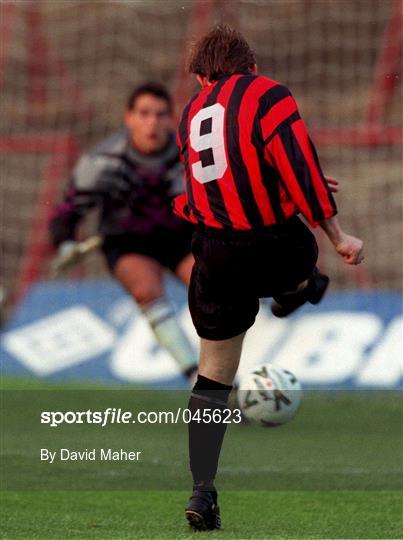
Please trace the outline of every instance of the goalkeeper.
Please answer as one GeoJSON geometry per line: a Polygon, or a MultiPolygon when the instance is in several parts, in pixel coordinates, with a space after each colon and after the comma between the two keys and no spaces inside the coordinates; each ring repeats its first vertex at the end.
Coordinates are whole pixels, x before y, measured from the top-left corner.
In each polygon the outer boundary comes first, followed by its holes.
{"type": "Polygon", "coordinates": [[[125,127],[104,140],[89,152],[83,155],[74,168],[71,180],[62,203],[55,208],[50,224],[51,240],[62,258],[77,250],[76,234],[77,226],[90,210],[96,207],[100,210],[99,231],[103,238],[102,249],[109,269],[134,299],[149,323],[157,340],[173,357],[186,377],[191,378],[197,367],[197,357],[176,319],[172,308],[165,296],[162,279],[164,270],[169,269],[188,287],[194,259],[190,252],[192,226],[174,216],[171,210],[171,200],[183,190],[183,169],[179,159],[179,154],[172,129],[172,112],[173,108],[171,96],[163,86],[155,83],[146,83],[134,89],[129,98],[124,118],[125,127]]]}

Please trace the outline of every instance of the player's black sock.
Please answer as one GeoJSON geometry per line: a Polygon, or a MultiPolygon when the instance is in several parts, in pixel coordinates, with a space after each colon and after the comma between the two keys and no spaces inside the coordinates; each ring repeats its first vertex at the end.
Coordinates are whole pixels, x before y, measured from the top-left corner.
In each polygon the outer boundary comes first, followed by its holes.
{"type": "Polygon", "coordinates": [[[215,420],[221,417],[221,421],[216,422],[212,420],[208,422],[203,420],[213,416],[213,411],[218,409],[222,411],[226,406],[232,387],[199,375],[191,395],[188,406],[192,414],[192,420],[189,424],[189,446],[190,466],[194,483],[194,489],[201,491],[215,491],[214,482],[221,448],[227,424],[223,422],[224,416],[216,413],[215,420]],[[202,417],[205,410],[206,416],[202,417]]]}

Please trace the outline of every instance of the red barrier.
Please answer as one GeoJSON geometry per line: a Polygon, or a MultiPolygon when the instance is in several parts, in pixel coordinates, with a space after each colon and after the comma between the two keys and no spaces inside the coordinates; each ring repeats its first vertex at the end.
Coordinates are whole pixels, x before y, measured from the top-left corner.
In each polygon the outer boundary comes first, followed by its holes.
{"type": "Polygon", "coordinates": [[[368,108],[368,122],[372,125],[381,125],[384,120],[387,107],[400,75],[400,62],[403,16],[403,5],[401,0],[394,0],[391,7],[391,13],[389,21],[386,26],[375,69],[372,89],[370,93],[368,108]]]}
{"type": "Polygon", "coordinates": [[[57,196],[60,179],[65,171],[72,165],[78,154],[79,148],[77,140],[70,135],[56,134],[37,136],[12,136],[0,138],[0,152],[33,153],[40,153],[51,154],[42,178],[30,228],[28,234],[13,296],[16,301],[20,300],[31,284],[39,278],[49,254],[49,244],[47,238],[48,223],[57,196]]]}
{"type": "Polygon", "coordinates": [[[7,52],[14,33],[18,10],[18,5],[13,3],[8,2],[0,5],[0,32],[1,36],[0,51],[0,88],[4,81],[7,62],[8,59],[7,52]]]}

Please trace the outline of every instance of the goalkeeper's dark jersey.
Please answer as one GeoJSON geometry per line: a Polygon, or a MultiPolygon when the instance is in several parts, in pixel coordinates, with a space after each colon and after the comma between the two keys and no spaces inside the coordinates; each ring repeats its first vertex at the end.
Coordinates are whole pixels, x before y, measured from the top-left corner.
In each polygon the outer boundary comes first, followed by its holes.
{"type": "Polygon", "coordinates": [[[247,74],[237,74],[221,78],[192,98],[184,110],[178,130],[178,141],[186,175],[186,193],[175,199],[174,207],[176,214],[193,223],[217,228],[240,229],[244,230],[284,223],[293,215],[301,212],[312,226],[336,214],[336,206],[319,164],[318,157],[301,118],[295,101],[286,87],[266,77],[247,74]]]}
{"type": "Polygon", "coordinates": [[[98,207],[100,211],[99,230],[105,236],[133,233],[145,234],[159,228],[176,230],[182,227],[183,221],[174,215],[171,208],[173,198],[184,190],[183,181],[183,167],[180,161],[174,134],[170,137],[169,143],[165,149],[159,153],[151,156],[145,156],[136,152],[131,143],[129,132],[125,129],[115,133],[99,144],[92,150],[81,157],[73,171],[72,177],[62,203],[56,207],[50,225],[51,236],[55,245],[59,245],[62,241],[74,238],[76,226],[83,216],[93,208],[98,207]]]}

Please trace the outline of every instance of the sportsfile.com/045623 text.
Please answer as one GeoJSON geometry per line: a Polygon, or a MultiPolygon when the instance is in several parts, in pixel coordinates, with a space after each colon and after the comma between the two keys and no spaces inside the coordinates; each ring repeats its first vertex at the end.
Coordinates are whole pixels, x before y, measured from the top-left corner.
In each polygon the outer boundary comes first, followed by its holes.
{"type": "Polygon", "coordinates": [[[46,424],[52,427],[57,427],[63,424],[93,424],[102,427],[112,424],[175,424],[182,423],[187,424],[191,422],[204,423],[240,423],[242,419],[240,409],[216,408],[192,411],[189,409],[180,407],[173,411],[139,411],[135,413],[112,407],[101,411],[94,411],[89,409],[86,411],[42,411],[40,420],[41,424],[46,424]]]}

